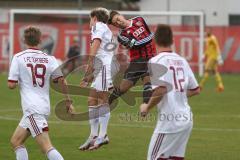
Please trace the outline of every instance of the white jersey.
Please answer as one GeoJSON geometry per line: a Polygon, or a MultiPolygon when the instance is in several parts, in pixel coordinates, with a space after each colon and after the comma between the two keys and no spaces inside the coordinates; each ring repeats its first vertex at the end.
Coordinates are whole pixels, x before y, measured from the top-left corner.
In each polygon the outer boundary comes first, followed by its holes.
{"type": "Polygon", "coordinates": [[[190,127],[193,123],[192,114],[188,101],[187,94],[187,90],[193,90],[198,88],[198,84],[192,71],[187,61],[182,57],[175,53],[163,52],[149,60],[149,65],[150,73],[152,73],[151,77],[151,81],[154,88],[161,86],[167,86],[168,90],[168,93],[164,95],[164,96],[158,105],[158,122],[154,133],[175,133],[183,130],[190,127]],[[165,69],[166,73],[161,76],[158,76],[161,70],[165,69]]]}
{"type": "Polygon", "coordinates": [[[49,92],[50,78],[55,79],[63,76],[60,70],[61,69],[57,69],[59,65],[58,65],[57,61],[54,56],[50,56],[37,49],[28,49],[14,55],[11,65],[9,73],[8,81],[17,82],[19,83],[21,98],[21,103],[23,111],[24,116],[28,116],[35,113],[39,114],[48,115],[50,114],[50,107],[49,92]]]}
{"type": "Polygon", "coordinates": [[[98,22],[92,27],[91,32],[91,41],[93,42],[94,39],[100,39],[101,41],[100,47],[97,52],[96,57],[100,59],[104,66],[106,64],[111,64],[112,59],[114,50],[109,50],[109,44],[112,43],[113,39],[113,35],[111,31],[106,24],[105,24],[101,22],[98,22]]]}

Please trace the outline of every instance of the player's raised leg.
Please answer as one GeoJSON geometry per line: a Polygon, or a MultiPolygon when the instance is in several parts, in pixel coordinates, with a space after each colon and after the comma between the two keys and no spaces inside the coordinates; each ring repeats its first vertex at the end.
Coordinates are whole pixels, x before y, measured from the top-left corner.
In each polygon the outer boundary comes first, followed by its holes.
{"type": "Polygon", "coordinates": [[[114,100],[118,98],[124,94],[134,85],[133,82],[129,81],[130,80],[123,79],[120,84],[119,86],[114,86],[112,93],[110,94],[108,103],[111,104],[112,104],[114,100]]]}
{"type": "Polygon", "coordinates": [[[152,85],[150,79],[150,75],[149,77],[148,73],[145,73],[148,75],[146,75],[142,78],[143,80],[143,85],[144,83],[143,88],[143,103],[146,103],[146,105],[149,101],[152,94],[152,85]]]}
{"type": "Polygon", "coordinates": [[[25,140],[30,136],[30,132],[23,128],[19,126],[18,126],[15,131],[10,141],[13,149],[14,149],[16,156],[16,160],[28,160],[28,153],[24,145],[25,140]]]}

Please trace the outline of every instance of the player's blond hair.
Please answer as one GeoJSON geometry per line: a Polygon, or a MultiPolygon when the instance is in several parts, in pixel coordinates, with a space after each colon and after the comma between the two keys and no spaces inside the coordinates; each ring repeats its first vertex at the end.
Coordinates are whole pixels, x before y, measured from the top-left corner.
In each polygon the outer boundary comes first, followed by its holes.
{"type": "Polygon", "coordinates": [[[106,24],[108,22],[109,16],[109,12],[106,8],[100,7],[96,7],[98,8],[95,8],[91,11],[90,16],[91,17],[96,17],[98,21],[102,22],[106,24]]]}

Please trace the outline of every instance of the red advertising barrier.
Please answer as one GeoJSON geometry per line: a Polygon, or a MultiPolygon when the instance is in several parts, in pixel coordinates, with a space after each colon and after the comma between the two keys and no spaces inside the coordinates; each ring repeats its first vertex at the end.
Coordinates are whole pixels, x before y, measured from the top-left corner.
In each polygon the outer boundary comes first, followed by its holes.
{"type": "Polygon", "coordinates": [[[9,61],[8,54],[9,56],[9,48],[8,31],[9,25],[7,24],[1,24],[0,22],[0,71],[2,71],[7,70],[9,61]]]}
{"type": "MultiPolygon", "coordinates": [[[[64,61],[69,47],[75,37],[80,36],[78,31],[79,27],[76,23],[61,23],[51,23],[31,24],[40,28],[43,34],[43,38],[41,47],[45,49],[47,53],[55,56],[55,57],[64,61]]],[[[219,68],[223,72],[236,73],[240,73],[240,26],[238,27],[211,27],[213,34],[215,34],[219,41],[220,47],[224,61],[224,65],[219,68]]],[[[175,50],[182,55],[191,63],[194,70],[197,71],[198,53],[198,48],[199,36],[197,30],[197,26],[196,29],[180,26],[173,26],[174,34],[175,50]]],[[[7,69],[9,48],[8,45],[8,24],[0,24],[0,70],[7,69]]],[[[16,22],[14,30],[14,54],[24,49],[23,38],[23,31],[25,27],[29,25],[29,24],[16,22]]],[[[80,42],[81,44],[81,54],[89,54],[90,34],[90,30],[87,23],[86,25],[81,26],[82,30],[80,42]]],[[[153,30],[156,26],[152,26],[153,30]]],[[[117,31],[116,29],[113,31],[117,31]]]]}

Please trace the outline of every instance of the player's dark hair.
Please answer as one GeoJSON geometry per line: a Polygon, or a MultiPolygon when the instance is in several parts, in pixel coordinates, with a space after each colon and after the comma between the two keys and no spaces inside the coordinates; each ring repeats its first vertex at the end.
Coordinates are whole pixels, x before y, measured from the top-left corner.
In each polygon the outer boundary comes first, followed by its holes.
{"type": "Polygon", "coordinates": [[[96,16],[97,20],[106,24],[107,23],[109,18],[109,14],[107,10],[108,9],[102,8],[96,8],[92,10],[90,14],[90,18],[91,16],[92,18],[96,16]]]}
{"type": "Polygon", "coordinates": [[[108,19],[108,24],[112,24],[112,20],[115,15],[120,15],[120,13],[114,10],[113,9],[110,13],[109,20],[108,19]]]}
{"type": "Polygon", "coordinates": [[[156,29],[154,38],[157,45],[159,46],[168,47],[172,45],[173,43],[173,35],[171,27],[168,25],[163,24],[159,24],[157,27],[157,29],[156,29]]]}
{"type": "Polygon", "coordinates": [[[35,27],[29,26],[31,27],[26,28],[24,31],[24,40],[27,45],[32,46],[36,46],[40,44],[41,40],[41,33],[40,29],[39,29],[35,27]]]}

